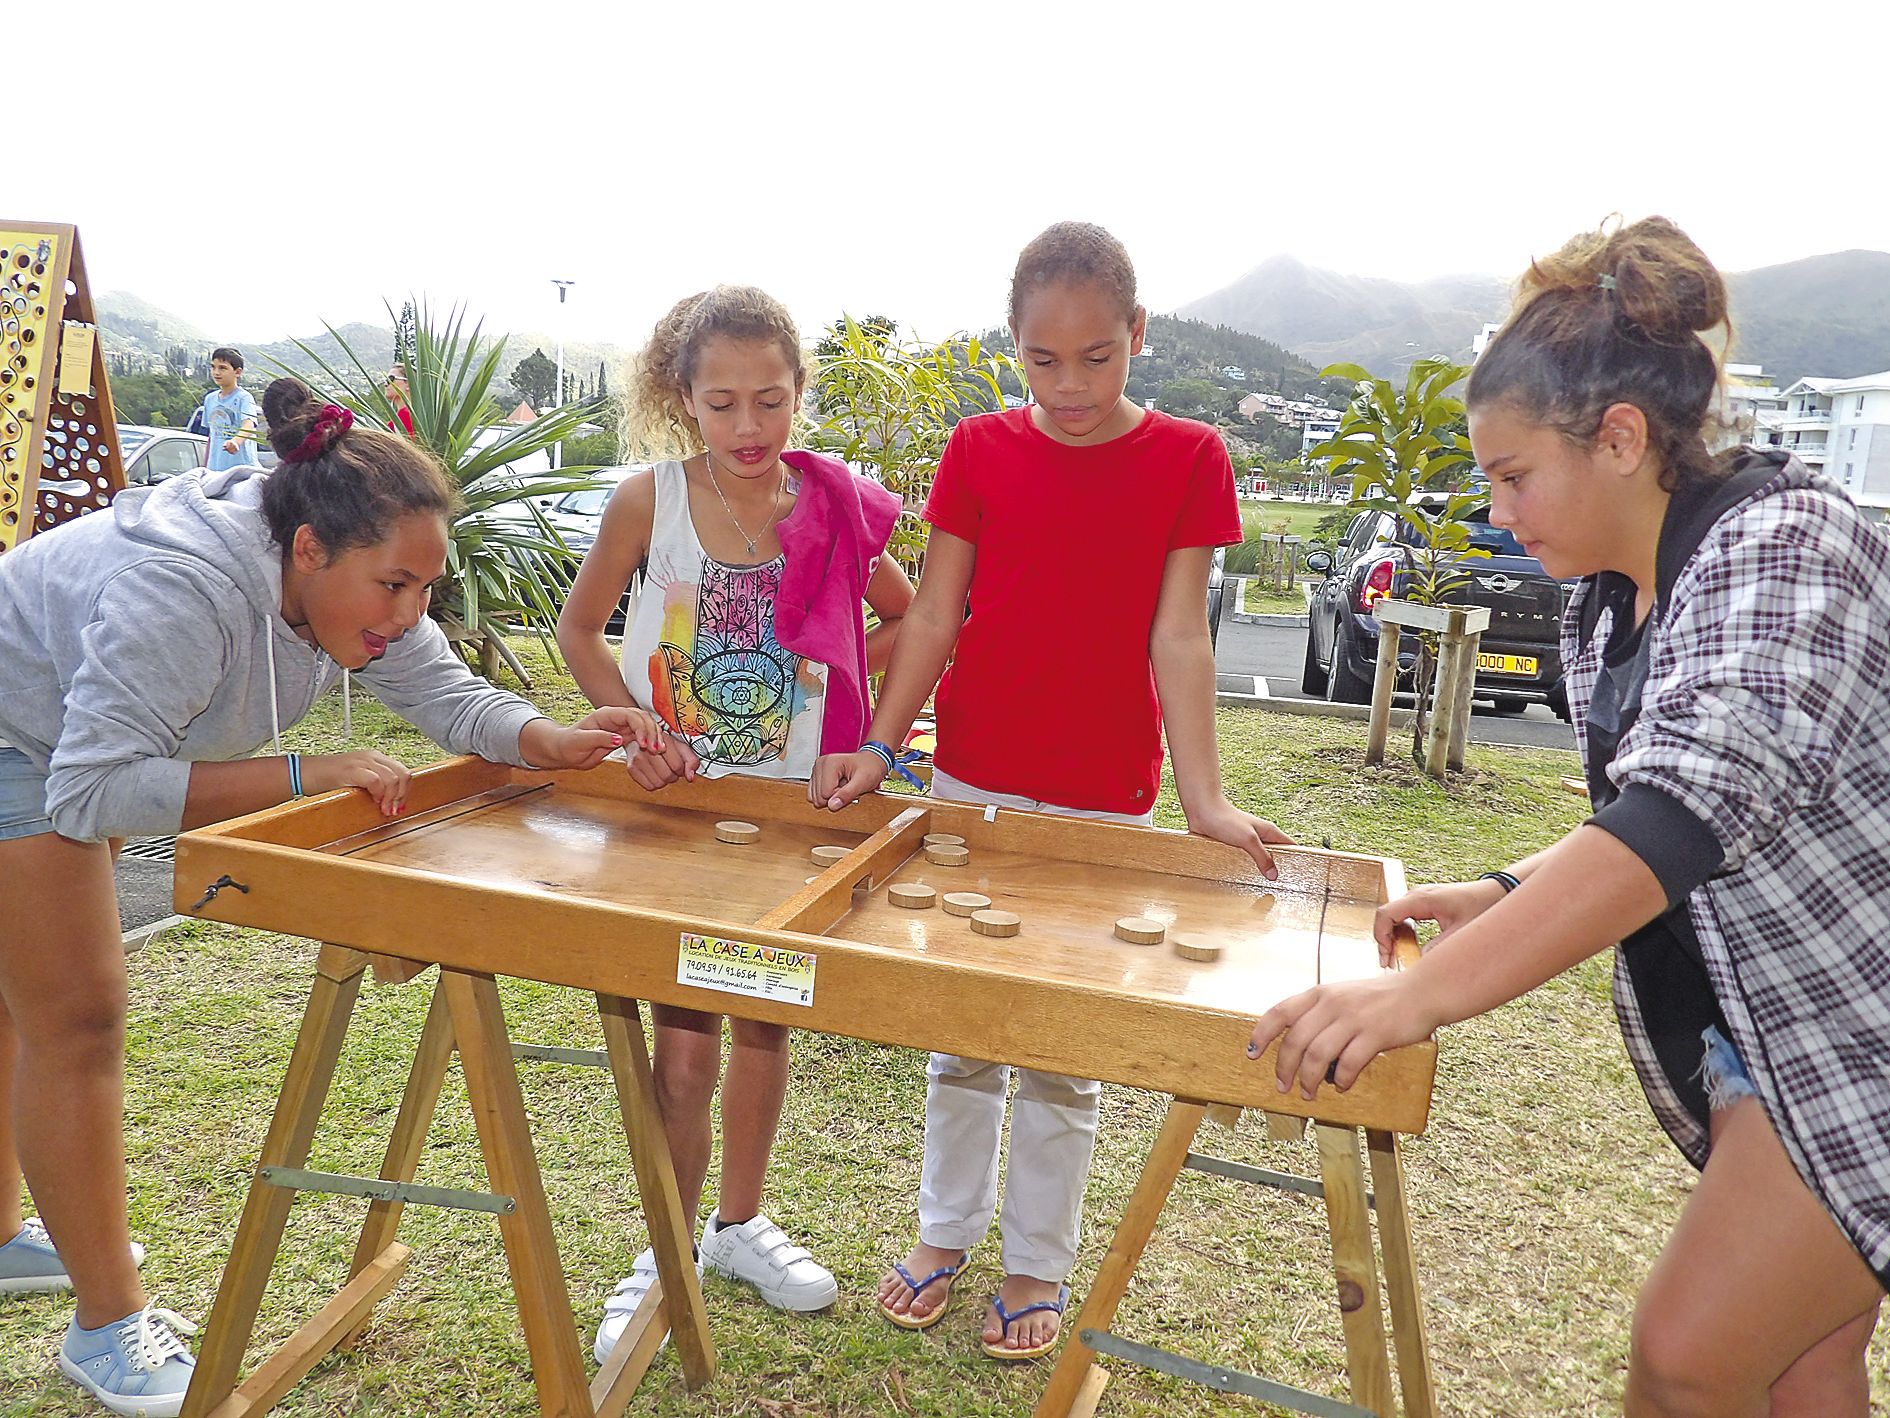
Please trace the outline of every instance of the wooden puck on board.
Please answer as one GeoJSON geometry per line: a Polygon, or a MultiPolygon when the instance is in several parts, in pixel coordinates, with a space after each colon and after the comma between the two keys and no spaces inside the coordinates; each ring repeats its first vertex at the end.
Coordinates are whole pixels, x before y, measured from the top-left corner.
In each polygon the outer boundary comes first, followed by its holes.
{"type": "Polygon", "coordinates": [[[888,887],[888,898],[893,906],[908,909],[928,909],[936,903],[938,893],[930,886],[914,883],[897,883],[888,887]]]}
{"type": "Polygon", "coordinates": [[[751,844],[757,840],[760,834],[760,829],[756,824],[740,821],[730,820],[715,823],[714,833],[716,840],[726,843],[741,845],[751,844]]]}
{"type": "Polygon", "coordinates": [[[966,846],[966,840],[963,836],[947,833],[931,833],[924,836],[923,845],[927,847],[942,846],[966,846]]]}
{"type": "Polygon", "coordinates": [[[1209,962],[1218,960],[1223,953],[1220,945],[1206,941],[1198,937],[1178,936],[1173,943],[1177,954],[1190,961],[1209,962]]]}
{"type": "Polygon", "coordinates": [[[812,848],[810,855],[815,864],[824,868],[842,860],[849,855],[850,849],[842,846],[832,845],[820,845],[812,848]]]}
{"type": "Polygon", "coordinates": [[[1277,904],[1274,894],[1269,891],[1263,891],[1256,897],[1254,903],[1256,911],[1263,913],[1271,912],[1277,904]]]}
{"type": "Polygon", "coordinates": [[[1021,919],[1016,913],[992,909],[982,909],[973,913],[970,918],[973,930],[981,934],[994,937],[1009,937],[1017,935],[1021,928],[1021,919]]]}
{"type": "Polygon", "coordinates": [[[926,846],[924,854],[927,860],[936,865],[955,867],[961,867],[967,864],[969,857],[968,849],[961,845],[926,846]]]}
{"type": "Polygon", "coordinates": [[[1132,944],[1143,945],[1153,945],[1161,943],[1165,937],[1166,927],[1159,921],[1149,918],[1132,916],[1120,918],[1114,923],[1114,934],[1119,939],[1132,944]]]}
{"type": "Polygon", "coordinates": [[[947,914],[959,917],[968,917],[979,911],[989,908],[992,904],[991,899],[983,894],[969,892],[955,892],[945,894],[942,900],[943,907],[947,914]]]}

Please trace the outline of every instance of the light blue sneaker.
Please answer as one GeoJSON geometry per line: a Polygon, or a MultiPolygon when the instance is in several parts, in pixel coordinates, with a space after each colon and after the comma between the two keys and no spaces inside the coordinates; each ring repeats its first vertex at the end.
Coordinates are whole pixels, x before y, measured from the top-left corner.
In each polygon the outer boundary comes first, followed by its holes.
{"type": "Polygon", "coordinates": [[[175,1418],[180,1412],[196,1362],[173,1330],[195,1335],[197,1327],[173,1311],[148,1305],[144,1309],[97,1329],[81,1329],[74,1320],[68,1327],[58,1362],[62,1372],[114,1413],[124,1418],[175,1418]]]}
{"type": "MultiPolygon", "coordinates": [[[[0,1294],[53,1292],[71,1288],[71,1281],[44,1226],[36,1216],[25,1220],[21,1231],[0,1248],[0,1294]]],[[[133,1241],[131,1248],[134,1265],[141,1265],[145,1256],[144,1247],[133,1241]]]]}

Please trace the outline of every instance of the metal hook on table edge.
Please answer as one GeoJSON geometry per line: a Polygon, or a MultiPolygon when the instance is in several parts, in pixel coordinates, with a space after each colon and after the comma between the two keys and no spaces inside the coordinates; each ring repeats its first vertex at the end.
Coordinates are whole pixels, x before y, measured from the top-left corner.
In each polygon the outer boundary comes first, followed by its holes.
{"type": "Polygon", "coordinates": [[[194,905],[191,910],[199,910],[208,904],[226,887],[231,887],[246,895],[250,890],[249,886],[235,880],[226,873],[215,881],[209,884],[204,895],[194,905]]]}

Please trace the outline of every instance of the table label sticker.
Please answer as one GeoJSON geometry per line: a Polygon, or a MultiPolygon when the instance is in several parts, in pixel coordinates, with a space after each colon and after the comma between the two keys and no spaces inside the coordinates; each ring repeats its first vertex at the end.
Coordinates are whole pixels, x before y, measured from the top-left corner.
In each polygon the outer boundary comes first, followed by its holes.
{"type": "Polygon", "coordinates": [[[803,1006],[813,1005],[817,959],[814,953],[684,932],[680,936],[677,980],[678,984],[803,1006]]]}
{"type": "Polygon", "coordinates": [[[71,397],[89,397],[92,393],[92,370],[96,333],[95,326],[69,321],[62,325],[57,382],[58,393],[71,397]]]}

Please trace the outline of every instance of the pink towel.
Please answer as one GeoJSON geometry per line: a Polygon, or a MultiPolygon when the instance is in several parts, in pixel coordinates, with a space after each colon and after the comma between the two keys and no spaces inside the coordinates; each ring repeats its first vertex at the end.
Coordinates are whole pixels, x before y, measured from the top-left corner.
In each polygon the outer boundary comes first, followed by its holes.
{"type": "Polygon", "coordinates": [[[782,454],[782,461],[801,477],[796,508],[777,530],[786,557],[775,608],[775,635],[785,649],[829,667],[821,741],[821,754],[858,751],[870,718],[863,604],[866,587],[901,510],[900,499],[876,483],[853,473],[844,462],[820,453],[796,449],[782,454]]]}

